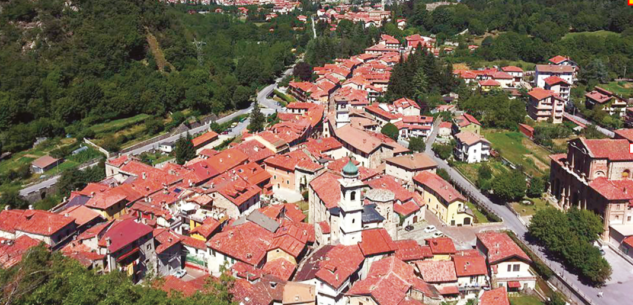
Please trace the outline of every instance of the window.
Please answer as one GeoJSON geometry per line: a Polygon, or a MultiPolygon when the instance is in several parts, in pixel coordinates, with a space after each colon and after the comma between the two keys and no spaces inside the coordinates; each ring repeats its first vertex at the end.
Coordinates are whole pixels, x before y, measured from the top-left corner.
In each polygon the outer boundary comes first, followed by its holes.
{"type": "Polygon", "coordinates": [[[356,199],[356,192],[354,191],[352,191],[350,196],[350,200],[353,201],[356,199]]]}
{"type": "Polygon", "coordinates": [[[507,271],[510,272],[512,271],[512,265],[508,264],[507,267],[507,271]]]}
{"type": "Polygon", "coordinates": [[[513,269],[514,272],[519,272],[520,270],[520,265],[518,264],[514,264],[513,269]]]}
{"type": "Polygon", "coordinates": [[[287,182],[287,185],[289,185],[289,180],[285,181],[287,182]]]}
{"type": "Polygon", "coordinates": [[[623,171],[621,175],[621,178],[625,179],[630,177],[630,170],[627,169],[623,171]]]}
{"type": "Polygon", "coordinates": [[[628,222],[632,221],[631,220],[631,216],[628,216],[627,219],[628,222]]]}
{"type": "Polygon", "coordinates": [[[277,179],[276,175],[274,175],[273,178],[275,181],[277,179]]]}

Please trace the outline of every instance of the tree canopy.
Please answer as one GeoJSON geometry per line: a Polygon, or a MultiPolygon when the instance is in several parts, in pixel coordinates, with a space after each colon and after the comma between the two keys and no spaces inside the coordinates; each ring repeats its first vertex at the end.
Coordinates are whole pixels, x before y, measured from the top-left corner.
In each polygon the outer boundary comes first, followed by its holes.
{"type": "Polygon", "coordinates": [[[381,133],[387,136],[392,139],[397,141],[399,135],[399,131],[397,127],[393,124],[392,123],[388,123],[384,125],[381,130],[381,133]]]}

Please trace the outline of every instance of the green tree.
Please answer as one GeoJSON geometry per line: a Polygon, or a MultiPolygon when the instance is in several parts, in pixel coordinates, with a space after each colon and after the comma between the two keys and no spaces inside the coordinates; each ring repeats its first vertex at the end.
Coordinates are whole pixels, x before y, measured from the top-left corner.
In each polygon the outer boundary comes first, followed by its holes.
{"type": "Polygon", "coordinates": [[[582,209],[572,208],[567,213],[569,225],[576,232],[580,239],[586,242],[592,242],[596,240],[604,231],[604,226],[603,222],[598,215],[591,211],[582,209]]]}
{"type": "Polygon", "coordinates": [[[450,144],[444,144],[434,143],[432,147],[432,149],[436,154],[438,156],[442,159],[446,160],[447,159],[452,155],[454,145],[450,144]]]}
{"type": "Polygon", "coordinates": [[[20,197],[19,192],[20,191],[16,190],[10,189],[11,190],[4,191],[0,197],[0,206],[4,207],[8,205],[12,208],[17,209],[22,209],[27,208],[29,204],[27,201],[20,197]]]}
{"type": "Polygon", "coordinates": [[[492,182],[492,188],[494,192],[495,196],[504,201],[516,201],[521,199],[525,195],[526,189],[526,185],[525,176],[519,171],[514,171],[509,174],[500,175],[494,178],[492,182]]]}
{"type": "Polygon", "coordinates": [[[302,81],[307,81],[311,80],[312,76],[312,68],[308,63],[304,62],[300,62],[295,65],[295,66],[293,70],[293,76],[298,79],[302,81]]]}
{"type": "Polygon", "coordinates": [[[426,145],[424,141],[424,138],[420,137],[413,137],[409,138],[409,149],[415,152],[424,152],[426,149],[426,145]]]}
{"type": "Polygon", "coordinates": [[[493,176],[492,170],[491,170],[490,166],[486,163],[485,163],[481,165],[481,166],[478,170],[478,177],[487,180],[492,178],[493,176]]]}
{"type": "Polygon", "coordinates": [[[254,132],[259,132],[264,130],[264,125],[266,121],[265,117],[261,111],[259,105],[259,103],[255,103],[252,110],[250,114],[250,122],[248,126],[249,131],[254,132]]]}
{"type": "Polygon", "coordinates": [[[437,175],[443,179],[447,181],[451,181],[450,176],[446,170],[444,169],[439,168],[438,170],[437,168],[437,175]]]}
{"type": "Polygon", "coordinates": [[[192,137],[187,133],[186,137],[181,137],[176,141],[175,146],[175,152],[176,162],[181,165],[190,160],[196,157],[196,151],[193,145],[192,141],[192,137]]]}
{"type": "Polygon", "coordinates": [[[529,187],[526,193],[528,197],[533,198],[537,198],[541,197],[545,187],[543,179],[539,177],[535,177],[531,179],[529,187]]]}
{"type": "Polygon", "coordinates": [[[392,139],[397,141],[399,135],[399,131],[397,127],[393,124],[392,123],[388,123],[384,125],[381,130],[381,133],[387,136],[392,139]]]}
{"type": "Polygon", "coordinates": [[[151,117],[145,120],[145,127],[148,134],[152,135],[156,134],[160,132],[164,129],[164,125],[161,118],[157,117],[151,117]]]}

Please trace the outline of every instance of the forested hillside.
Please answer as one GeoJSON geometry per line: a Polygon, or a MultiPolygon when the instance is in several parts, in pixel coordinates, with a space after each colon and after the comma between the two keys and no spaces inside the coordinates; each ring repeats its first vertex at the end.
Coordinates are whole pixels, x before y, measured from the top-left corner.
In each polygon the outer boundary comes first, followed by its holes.
{"type": "Polygon", "coordinates": [[[272,26],[279,29],[273,32],[267,26],[259,27],[251,22],[244,22],[233,15],[192,15],[154,0],[65,1],[61,0],[10,0],[0,3],[0,110],[0,138],[4,144],[3,151],[18,151],[31,146],[36,137],[69,135],[80,138],[87,127],[96,123],[143,113],[162,116],[171,111],[190,109],[194,114],[219,113],[223,111],[247,106],[248,100],[258,86],[267,83],[295,58],[291,48],[307,44],[287,23],[292,17],[279,18],[272,26]],[[205,42],[199,50],[191,43],[195,40],[205,42]]]}
{"type": "Polygon", "coordinates": [[[590,67],[589,73],[584,73],[583,78],[593,81],[598,77],[596,71],[608,73],[611,78],[620,77],[633,77],[633,7],[627,6],[624,1],[613,0],[599,1],[505,0],[464,0],[459,4],[448,6],[442,6],[430,12],[425,10],[425,1],[409,1],[392,8],[397,16],[405,16],[410,27],[405,31],[398,31],[393,24],[387,27],[387,32],[398,37],[413,31],[418,31],[424,34],[436,34],[439,41],[449,40],[461,42],[453,57],[453,62],[466,62],[476,66],[483,61],[505,60],[510,61],[520,60],[531,63],[541,63],[556,55],[570,56],[582,67],[590,67]],[[481,44],[480,48],[471,54],[467,48],[468,44],[481,44]],[[483,41],[476,38],[486,35],[483,41]]]}

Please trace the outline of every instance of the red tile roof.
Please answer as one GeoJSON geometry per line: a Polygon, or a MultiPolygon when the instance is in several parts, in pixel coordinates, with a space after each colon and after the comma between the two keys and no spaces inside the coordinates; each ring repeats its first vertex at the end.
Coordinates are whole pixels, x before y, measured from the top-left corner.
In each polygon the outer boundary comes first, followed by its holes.
{"type": "Polygon", "coordinates": [[[612,161],[616,161],[633,160],[633,155],[629,151],[629,141],[625,139],[589,139],[579,138],[588,150],[590,155],[595,158],[602,159],[608,159],[612,161]]]}
{"type": "Polygon", "coordinates": [[[229,148],[229,149],[222,151],[210,158],[205,161],[212,167],[216,169],[218,173],[223,173],[248,161],[248,156],[240,150],[235,148],[229,148]]]}
{"type": "Polygon", "coordinates": [[[251,162],[246,164],[241,165],[235,168],[231,172],[247,181],[252,184],[260,185],[270,180],[272,176],[259,165],[256,163],[251,162]]]}
{"type": "Polygon", "coordinates": [[[221,224],[220,222],[210,217],[208,218],[207,218],[203,221],[202,225],[197,226],[189,233],[194,234],[196,233],[201,235],[207,239],[207,240],[211,237],[211,233],[212,234],[218,230],[221,224]]]}
{"type": "Polygon", "coordinates": [[[515,66],[507,66],[500,68],[505,72],[522,72],[524,71],[520,68],[515,66]]]}
{"type": "Polygon", "coordinates": [[[43,169],[56,163],[60,161],[61,160],[52,157],[48,155],[45,155],[33,161],[32,164],[33,165],[35,166],[43,169]]]}
{"type": "Polygon", "coordinates": [[[271,261],[266,262],[262,269],[263,272],[280,279],[287,281],[291,278],[294,273],[296,269],[297,265],[283,258],[278,258],[271,261]]]}
{"type": "Polygon", "coordinates": [[[405,240],[398,240],[393,242],[396,248],[395,257],[405,262],[417,260],[422,260],[433,257],[430,247],[426,246],[422,246],[417,243],[417,241],[410,239],[405,240]]]}
{"type": "Polygon", "coordinates": [[[295,168],[301,168],[306,169],[311,171],[315,171],[323,167],[312,160],[308,154],[301,150],[296,150],[282,155],[277,155],[267,159],[264,161],[266,166],[270,166],[294,172],[295,168]]]}
{"type": "Polygon", "coordinates": [[[420,173],[413,178],[414,182],[419,185],[429,189],[437,196],[441,197],[445,202],[451,203],[456,201],[460,201],[465,202],[467,199],[447,182],[436,174],[429,172],[425,171],[420,173]]]}
{"type": "Polygon", "coordinates": [[[505,287],[499,287],[494,289],[483,292],[481,296],[479,301],[479,305],[510,305],[507,293],[505,287]]]}
{"type": "Polygon", "coordinates": [[[229,291],[233,296],[232,302],[245,305],[271,305],[275,302],[282,303],[285,281],[269,275],[267,275],[262,277],[260,281],[251,284],[248,280],[240,278],[236,279],[229,291]]]}
{"type": "Polygon", "coordinates": [[[371,256],[373,255],[390,253],[395,251],[396,247],[391,237],[386,230],[381,228],[382,229],[362,230],[362,241],[358,245],[365,257],[371,256]]]}
{"type": "Polygon", "coordinates": [[[0,237],[0,268],[4,269],[8,269],[21,262],[23,255],[27,253],[30,249],[40,244],[40,241],[32,238],[26,235],[22,235],[15,240],[6,239],[0,237]]]}
{"type": "Polygon", "coordinates": [[[202,276],[202,280],[185,281],[174,276],[170,275],[164,278],[162,282],[156,282],[161,284],[159,288],[164,291],[171,295],[174,290],[180,293],[185,297],[189,297],[193,295],[198,291],[203,290],[205,281],[209,276],[207,275],[202,276]]]}
{"type": "Polygon", "coordinates": [[[406,98],[401,98],[393,102],[393,105],[396,107],[400,107],[405,108],[412,107],[417,109],[421,109],[419,105],[414,101],[410,99],[406,98]]]}
{"type": "Polygon", "coordinates": [[[197,148],[202,145],[209,143],[216,140],[218,138],[218,134],[213,131],[209,131],[191,140],[193,144],[193,146],[197,148]]]}
{"type": "Polygon", "coordinates": [[[202,250],[207,250],[207,247],[205,241],[193,238],[189,236],[181,236],[181,239],[184,246],[187,246],[202,250]]]}
{"type": "Polygon", "coordinates": [[[257,141],[245,141],[235,146],[235,148],[241,151],[248,156],[249,161],[254,162],[260,162],[269,157],[275,154],[273,151],[269,149],[261,143],[257,141]]]}
{"type": "Polygon", "coordinates": [[[80,243],[79,241],[71,241],[61,249],[61,253],[65,256],[73,259],[78,262],[83,266],[87,267],[91,267],[95,261],[103,261],[106,255],[97,253],[96,249],[92,249],[84,243],[80,243]]]}
{"type": "Polygon", "coordinates": [[[2,210],[0,213],[0,231],[11,233],[15,233],[15,226],[24,220],[23,214],[26,210],[2,210]]]}
{"type": "Polygon", "coordinates": [[[451,261],[437,261],[426,260],[422,261],[416,261],[415,263],[421,275],[423,280],[430,283],[440,283],[453,282],[457,281],[457,276],[455,270],[455,264],[451,261]]]}
{"type": "Polygon", "coordinates": [[[349,296],[370,296],[375,300],[377,304],[386,305],[396,305],[401,303],[407,296],[411,290],[416,290],[422,292],[426,296],[433,296],[432,287],[414,275],[414,267],[394,257],[387,257],[373,263],[369,272],[365,279],[356,282],[346,294],[349,296]]]}
{"type": "Polygon", "coordinates": [[[572,73],[574,72],[574,68],[572,66],[564,65],[536,65],[535,70],[540,72],[553,73],[572,73]]]}
{"type": "Polygon", "coordinates": [[[436,238],[426,239],[427,244],[431,247],[431,252],[435,255],[439,255],[454,254],[457,252],[452,239],[448,237],[440,237],[436,238]]]}
{"type": "Polygon", "coordinates": [[[479,81],[479,85],[482,86],[499,86],[501,85],[498,81],[490,79],[487,80],[479,81]]]}
{"type": "Polygon", "coordinates": [[[516,258],[527,262],[531,262],[530,258],[526,254],[507,234],[499,232],[486,232],[477,234],[477,238],[486,249],[486,253],[489,265],[495,264],[511,258],[516,258]]]}
{"type": "Polygon", "coordinates": [[[267,230],[260,226],[251,222],[247,222],[238,226],[231,226],[219,233],[213,236],[206,244],[213,249],[235,259],[251,265],[256,266],[263,260],[266,255],[268,249],[272,242],[273,234],[267,230]]]}
{"type": "Polygon", "coordinates": [[[154,229],[153,234],[156,242],[158,242],[158,245],[155,250],[157,254],[160,254],[174,246],[179,244],[182,245],[181,242],[182,241],[181,236],[177,234],[168,229],[162,228],[154,229]]]}
{"type": "Polygon", "coordinates": [[[327,209],[330,209],[338,206],[338,203],[340,199],[340,185],[338,181],[341,177],[341,176],[334,174],[330,172],[326,172],[313,179],[310,183],[310,185],[320,200],[323,201],[327,209]]]}
{"type": "Polygon", "coordinates": [[[81,226],[94,220],[98,218],[102,219],[101,215],[95,211],[86,207],[86,206],[81,205],[79,206],[74,206],[66,209],[58,213],[65,216],[74,218],[77,226],[81,226]]]}
{"type": "Polygon", "coordinates": [[[567,57],[565,57],[558,55],[554,57],[549,59],[548,61],[554,64],[559,64],[565,61],[569,60],[569,58],[567,57]]]}
{"type": "Polygon", "coordinates": [[[569,85],[569,83],[563,79],[558,76],[551,76],[549,77],[544,79],[544,82],[547,84],[551,86],[555,85],[559,83],[563,83],[567,85],[569,85]]]}
{"type": "Polygon", "coordinates": [[[633,199],[633,194],[628,191],[633,189],[633,180],[609,180],[605,177],[600,177],[591,181],[589,184],[590,187],[602,196],[608,200],[629,200],[633,199]]]}
{"type": "Polygon", "coordinates": [[[397,181],[393,176],[387,175],[383,175],[382,177],[368,181],[367,184],[370,188],[375,189],[386,189],[394,193],[395,197],[399,202],[403,203],[408,201],[414,197],[414,193],[407,190],[400,184],[406,181],[397,181]]]}
{"type": "Polygon", "coordinates": [[[633,142],[633,128],[629,128],[625,129],[622,129],[614,130],[615,136],[616,134],[616,140],[617,138],[622,139],[626,139],[630,142],[633,142]]]}
{"type": "Polygon", "coordinates": [[[213,179],[206,184],[210,187],[207,191],[208,195],[216,192],[239,207],[250,199],[257,196],[261,193],[261,188],[249,182],[238,176],[233,176],[229,173],[226,173],[213,179]]]}
{"type": "Polygon", "coordinates": [[[487,275],[487,268],[486,264],[485,257],[480,255],[474,256],[461,256],[455,255],[453,259],[455,266],[455,270],[458,277],[465,277],[483,275],[487,275]]]}
{"type": "Polygon", "coordinates": [[[46,236],[50,236],[65,228],[70,228],[71,223],[74,223],[74,218],[41,210],[26,210],[20,215],[20,219],[14,227],[16,231],[21,231],[33,234],[46,236]]]}
{"type": "Polygon", "coordinates": [[[319,262],[319,269],[315,275],[316,277],[334,288],[339,288],[350,276],[356,272],[364,261],[364,257],[360,249],[357,245],[346,246],[342,245],[337,245],[330,249],[325,256],[327,259],[319,262]]]}
{"type": "Polygon", "coordinates": [[[330,226],[327,221],[322,221],[317,224],[320,226],[322,234],[330,234],[331,230],[330,226]]]}
{"type": "Polygon", "coordinates": [[[152,234],[153,230],[150,226],[135,222],[134,219],[127,219],[115,222],[100,239],[99,244],[100,246],[109,248],[110,252],[115,252],[136,241],[147,235],[152,234]],[[108,247],[107,243],[108,238],[112,242],[108,247]]]}
{"type": "Polygon", "coordinates": [[[406,203],[402,204],[397,204],[399,203],[394,204],[394,211],[400,215],[403,216],[408,216],[420,210],[420,208],[415,202],[411,201],[407,201],[406,203]]]}

